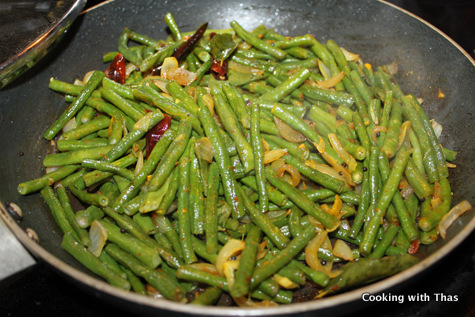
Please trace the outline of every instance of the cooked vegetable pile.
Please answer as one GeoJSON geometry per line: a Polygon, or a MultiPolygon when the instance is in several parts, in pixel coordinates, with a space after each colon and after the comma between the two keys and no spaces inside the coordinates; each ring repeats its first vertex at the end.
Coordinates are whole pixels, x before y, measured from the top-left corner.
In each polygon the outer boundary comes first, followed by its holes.
{"type": "Polygon", "coordinates": [[[451,210],[452,198],[448,168],[457,153],[439,144],[440,125],[429,119],[415,96],[402,92],[394,78],[396,65],[372,66],[331,40],[323,45],[310,34],[288,38],[262,25],[249,32],[233,20],[229,30],[208,30],[206,23],[192,33],[181,33],[170,13],[164,17],[171,33],[167,40],[157,40],[125,28],[118,41],[117,50],[104,55],[105,71],[95,70],[73,84],[52,78],[48,87],[64,96],[69,105],[44,134],[45,139],[53,142],[56,152],[44,156],[45,176],[18,185],[19,194],[41,193],[64,236],[62,247],[91,271],[113,285],[128,291],[194,304],[260,307],[310,300],[357,287],[397,273],[417,263],[418,245],[433,243],[459,215],[472,207],[466,200],[451,210]],[[78,201],[81,210],[72,210],[78,201]]]}

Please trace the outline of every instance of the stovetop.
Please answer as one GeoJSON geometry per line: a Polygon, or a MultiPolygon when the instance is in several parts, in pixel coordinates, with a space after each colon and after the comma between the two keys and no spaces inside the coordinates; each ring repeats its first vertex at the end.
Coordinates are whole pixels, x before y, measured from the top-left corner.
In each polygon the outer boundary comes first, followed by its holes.
{"type": "MultiPolygon", "coordinates": [[[[359,314],[378,314],[395,317],[420,316],[459,316],[464,317],[475,316],[475,242],[466,240],[446,257],[415,280],[407,285],[404,291],[403,301],[385,301],[373,302],[359,314]],[[419,296],[419,301],[409,301],[409,295],[419,296]]],[[[0,316],[87,316],[91,317],[102,316],[122,316],[125,312],[80,289],[74,284],[66,282],[62,276],[43,263],[39,263],[29,270],[0,283],[0,316]]],[[[390,0],[389,2],[399,6],[422,18],[440,29],[466,50],[471,56],[475,58],[475,1],[467,0],[390,0]]],[[[87,8],[103,1],[88,1],[87,8]]],[[[132,312],[127,316],[135,316],[132,312]]]]}

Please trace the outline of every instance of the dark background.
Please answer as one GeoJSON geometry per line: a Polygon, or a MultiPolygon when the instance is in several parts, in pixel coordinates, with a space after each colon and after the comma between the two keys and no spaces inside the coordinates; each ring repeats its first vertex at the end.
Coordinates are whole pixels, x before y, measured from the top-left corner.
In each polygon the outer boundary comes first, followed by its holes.
{"type": "MultiPolygon", "coordinates": [[[[402,305],[396,302],[381,302],[364,309],[358,313],[372,315],[376,313],[386,316],[400,317],[413,316],[457,316],[464,317],[475,316],[475,244],[469,238],[435,266],[404,289],[404,294],[428,294],[432,300],[428,302],[414,302],[410,303],[406,300],[402,305]],[[442,293],[446,295],[457,296],[458,301],[435,301],[435,293],[442,293]]],[[[43,263],[39,263],[32,268],[0,284],[0,316],[91,316],[123,316],[125,312],[106,303],[79,289],[73,284],[65,282],[64,278],[43,263]]],[[[475,1],[463,0],[392,0],[387,1],[403,8],[422,18],[441,30],[466,50],[475,59],[475,1]]],[[[87,8],[103,1],[88,1],[87,8]]],[[[127,316],[134,316],[128,311],[127,316]]]]}

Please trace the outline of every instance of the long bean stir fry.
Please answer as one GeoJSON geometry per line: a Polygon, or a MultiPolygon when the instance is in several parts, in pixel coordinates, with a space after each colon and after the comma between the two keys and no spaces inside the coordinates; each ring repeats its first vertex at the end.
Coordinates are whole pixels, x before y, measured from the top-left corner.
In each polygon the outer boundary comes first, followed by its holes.
{"type": "Polygon", "coordinates": [[[93,70],[72,84],[52,77],[48,88],[62,94],[69,104],[61,115],[44,133],[44,139],[55,142],[56,151],[43,157],[47,172],[44,176],[19,184],[18,192],[23,195],[40,191],[64,236],[62,247],[92,272],[118,288],[175,301],[203,305],[221,305],[226,302],[243,307],[263,307],[316,299],[359,286],[397,273],[415,264],[419,247],[445,237],[447,227],[471,206],[466,200],[453,208],[448,168],[457,153],[442,146],[438,141],[440,125],[427,117],[417,97],[402,91],[395,79],[394,65],[373,66],[331,40],[321,43],[311,34],[286,38],[263,25],[249,31],[233,20],[228,30],[209,30],[206,22],[194,32],[182,33],[169,12],[164,18],[171,32],[168,39],[158,40],[125,28],[118,41],[117,50],[103,55],[105,70],[93,70]]]}

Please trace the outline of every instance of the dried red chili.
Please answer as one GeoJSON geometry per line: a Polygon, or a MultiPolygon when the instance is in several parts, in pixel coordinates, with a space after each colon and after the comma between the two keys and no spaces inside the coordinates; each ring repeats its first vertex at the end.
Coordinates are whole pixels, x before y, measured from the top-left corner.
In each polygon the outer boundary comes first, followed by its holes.
{"type": "Polygon", "coordinates": [[[414,240],[411,244],[408,249],[408,253],[410,254],[414,254],[418,251],[420,244],[420,240],[416,239],[417,240],[414,240]]]}
{"type": "Polygon", "coordinates": [[[218,80],[227,80],[228,76],[228,62],[227,60],[221,61],[223,62],[217,61],[213,58],[211,68],[211,72],[215,79],[218,80]]]}
{"type": "Polygon", "coordinates": [[[170,127],[171,117],[165,114],[163,119],[147,132],[146,137],[146,158],[148,158],[151,152],[155,146],[157,142],[158,142],[169,127],[170,127]]]}
{"type": "Polygon", "coordinates": [[[117,53],[114,58],[110,65],[108,67],[105,72],[105,76],[110,79],[118,83],[123,84],[125,83],[126,71],[126,66],[125,59],[121,53],[117,53]]]}

